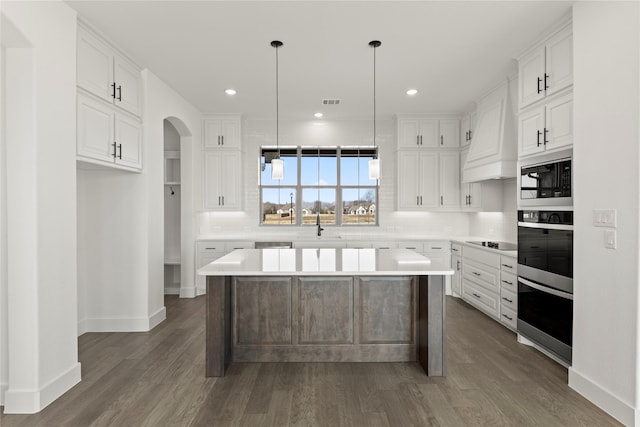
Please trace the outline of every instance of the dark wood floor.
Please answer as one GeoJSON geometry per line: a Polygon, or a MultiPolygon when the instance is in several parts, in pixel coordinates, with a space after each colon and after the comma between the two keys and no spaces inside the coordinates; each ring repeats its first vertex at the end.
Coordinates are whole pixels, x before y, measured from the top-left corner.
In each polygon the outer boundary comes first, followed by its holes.
{"type": "Polygon", "coordinates": [[[350,363],[232,364],[225,378],[204,378],[204,298],[182,299],[166,297],[167,320],[149,333],[87,333],[79,338],[79,358],[82,364],[82,382],[41,412],[34,415],[0,415],[1,427],[30,426],[282,426],[286,425],[369,426],[616,426],[617,422],[568,387],[566,370],[531,348],[517,344],[514,334],[459,300],[447,298],[447,376],[443,378],[427,378],[416,363],[350,363]]]}

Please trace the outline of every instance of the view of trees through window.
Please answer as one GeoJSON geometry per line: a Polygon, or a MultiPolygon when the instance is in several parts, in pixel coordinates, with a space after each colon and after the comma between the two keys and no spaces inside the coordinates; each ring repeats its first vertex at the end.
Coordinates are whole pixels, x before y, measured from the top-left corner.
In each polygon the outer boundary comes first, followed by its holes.
{"type": "Polygon", "coordinates": [[[260,183],[261,205],[261,225],[315,225],[319,217],[322,225],[377,225],[377,207],[378,185],[377,180],[370,180],[368,176],[368,163],[376,154],[376,149],[369,147],[349,147],[327,148],[291,147],[276,149],[271,147],[261,149],[260,163],[261,167],[260,183]],[[279,154],[280,158],[284,161],[284,179],[272,181],[270,160],[279,154]]]}

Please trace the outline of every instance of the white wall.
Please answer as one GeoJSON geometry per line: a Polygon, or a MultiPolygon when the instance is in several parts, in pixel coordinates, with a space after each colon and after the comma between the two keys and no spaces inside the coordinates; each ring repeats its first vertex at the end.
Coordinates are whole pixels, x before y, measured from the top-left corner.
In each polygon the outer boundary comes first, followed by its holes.
{"type": "Polygon", "coordinates": [[[0,45],[0,406],[4,405],[4,393],[8,385],[8,305],[7,301],[8,291],[7,262],[7,232],[6,169],[6,133],[5,110],[5,58],[6,54],[4,45],[0,45]]]}
{"type": "Polygon", "coordinates": [[[80,380],[80,365],[77,360],[76,322],[76,260],[75,127],[75,78],[76,13],[62,2],[9,2],[2,3],[2,20],[11,24],[26,42],[17,46],[4,38],[6,25],[3,25],[3,44],[6,49],[5,128],[7,190],[6,195],[7,223],[6,229],[8,314],[8,388],[4,397],[5,412],[36,412],[46,406],[80,380]]]}
{"type": "Polygon", "coordinates": [[[569,372],[569,385],[606,410],[627,425],[640,425],[638,414],[639,356],[638,352],[639,218],[639,113],[639,53],[640,11],[638,2],[576,2],[573,7],[574,47],[574,173],[575,181],[574,294],[573,365],[569,372]],[[617,250],[603,248],[603,229],[591,226],[593,209],[618,209],[617,250]]]}
{"type": "Polygon", "coordinates": [[[181,286],[180,295],[184,297],[195,297],[194,259],[195,245],[195,230],[194,219],[198,208],[194,200],[194,173],[193,166],[200,164],[201,158],[194,148],[202,146],[202,114],[194,107],[150,71],[145,69],[143,73],[145,104],[144,120],[145,124],[145,174],[147,196],[145,202],[145,219],[148,231],[146,241],[148,256],[148,302],[150,313],[163,307],[164,295],[163,285],[164,279],[164,217],[157,212],[164,212],[163,158],[164,154],[164,120],[168,118],[181,136],[181,215],[181,264],[181,286]]]}

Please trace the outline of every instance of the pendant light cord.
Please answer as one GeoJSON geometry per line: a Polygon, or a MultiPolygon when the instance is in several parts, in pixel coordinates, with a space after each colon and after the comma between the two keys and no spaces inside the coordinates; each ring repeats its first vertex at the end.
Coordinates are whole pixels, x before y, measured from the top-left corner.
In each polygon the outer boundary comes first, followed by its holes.
{"type": "MultiPolygon", "coordinates": [[[[376,46],[374,46],[373,74],[373,144],[375,150],[376,144],[376,46]]],[[[377,158],[377,152],[376,155],[377,158]]]]}
{"type": "Polygon", "coordinates": [[[278,50],[278,46],[275,47],[276,53],[276,141],[278,153],[278,158],[280,157],[279,146],[279,69],[278,50]]]}

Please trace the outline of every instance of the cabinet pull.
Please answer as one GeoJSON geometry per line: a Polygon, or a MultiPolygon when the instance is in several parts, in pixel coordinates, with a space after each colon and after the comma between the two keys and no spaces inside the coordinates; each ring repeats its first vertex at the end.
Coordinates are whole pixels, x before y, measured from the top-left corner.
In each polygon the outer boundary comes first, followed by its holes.
{"type": "Polygon", "coordinates": [[[222,196],[222,203],[223,207],[225,203],[224,199],[224,196],[222,196]]]}
{"type": "Polygon", "coordinates": [[[472,130],[469,130],[469,141],[473,140],[472,139],[472,130]]]}
{"type": "Polygon", "coordinates": [[[116,147],[117,143],[115,142],[112,144],[113,148],[113,153],[112,155],[114,159],[117,157],[116,154],[116,147]]]}
{"type": "Polygon", "coordinates": [[[512,269],[513,267],[513,266],[506,264],[503,263],[502,266],[505,267],[512,269]]]}
{"type": "Polygon", "coordinates": [[[418,135],[416,135],[416,145],[420,145],[420,136],[418,135]]]}
{"type": "Polygon", "coordinates": [[[224,145],[224,135],[221,135],[220,137],[221,141],[221,145],[224,145]]]}
{"type": "Polygon", "coordinates": [[[540,141],[540,137],[542,134],[538,129],[537,134],[537,146],[539,147],[541,145],[540,141]]]}
{"type": "Polygon", "coordinates": [[[218,135],[217,140],[218,138],[217,144],[220,145],[220,135],[218,135]]]}
{"type": "Polygon", "coordinates": [[[441,247],[431,247],[431,249],[440,250],[443,248],[441,247]]]}
{"type": "Polygon", "coordinates": [[[469,203],[470,206],[472,203],[472,195],[468,195],[469,203]]]}
{"type": "Polygon", "coordinates": [[[122,159],[122,144],[120,144],[118,145],[119,153],[118,158],[121,159],[122,159]]]}
{"type": "Polygon", "coordinates": [[[456,248],[452,248],[452,251],[457,252],[458,252],[460,251],[456,248]]]}
{"type": "Polygon", "coordinates": [[[549,87],[548,84],[547,85],[549,75],[546,72],[544,75],[544,87],[545,91],[550,88],[549,87]]]}
{"type": "Polygon", "coordinates": [[[461,268],[460,264],[461,264],[459,260],[457,261],[457,265],[456,267],[457,271],[460,271],[460,266],[461,268]]]}
{"type": "Polygon", "coordinates": [[[481,296],[475,293],[472,293],[472,295],[478,298],[481,298],[481,296]]]}
{"type": "Polygon", "coordinates": [[[502,280],[502,282],[507,284],[513,286],[513,283],[509,281],[505,280],[502,280]]]}
{"type": "Polygon", "coordinates": [[[505,297],[502,297],[502,299],[510,303],[514,303],[512,302],[514,301],[505,297]]]}
{"type": "Polygon", "coordinates": [[[221,198],[222,197],[218,196],[218,204],[220,207],[221,203],[221,198]]]}
{"type": "Polygon", "coordinates": [[[419,205],[419,196],[416,196],[416,204],[419,205]]]}
{"type": "Polygon", "coordinates": [[[111,86],[113,89],[111,97],[115,99],[116,97],[116,93],[115,82],[111,84],[111,86]]]}
{"type": "Polygon", "coordinates": [[[216,248],[214,247],[207,247],[204,249],[209,250],[216,250],[216,248]]]}
{"type": "Polygon", "coordinates": [[[502,316],[511,321],[514,319],[512,317],[505,314],[502,315],[502,316]]]}
{"type": "Polygon", "coordinates": [[[117,91],[118,89],[118,95],[117,99],[120,101],[122,101],[122,90],[121,85],[118,85],[117,91]]]}
{"type": "Polygon", "coordinates": [[[441,145],[443,145],[443,135],[441,135],[440,138],[441,145]]]}
{"type": "Polygon", "coordinates": [[[443,205],[443,196],[440,196],[440,204],[443,205]]]}
{"type": "Polygon", "coordinates": [[[538,77],[537,80],[537,92],[539,95],[542,91],[541,87],[540,86],[541,82],[542,84],[542,79],[538,77]]]}
{"type": "Polygon", "coordinates": [[[549,142],[547,138],[547,135],[549,131],[545,126],[544,131],[544,133],[543,142],[545,146],[546,146],[548,142],[549,142]]]}
{"type": "Polygon", "coordinates": [[[480,275],[481,277],[481,274],[477,272],[476,273],[475,271],[471,273],[479,277],[480,275]]]}

